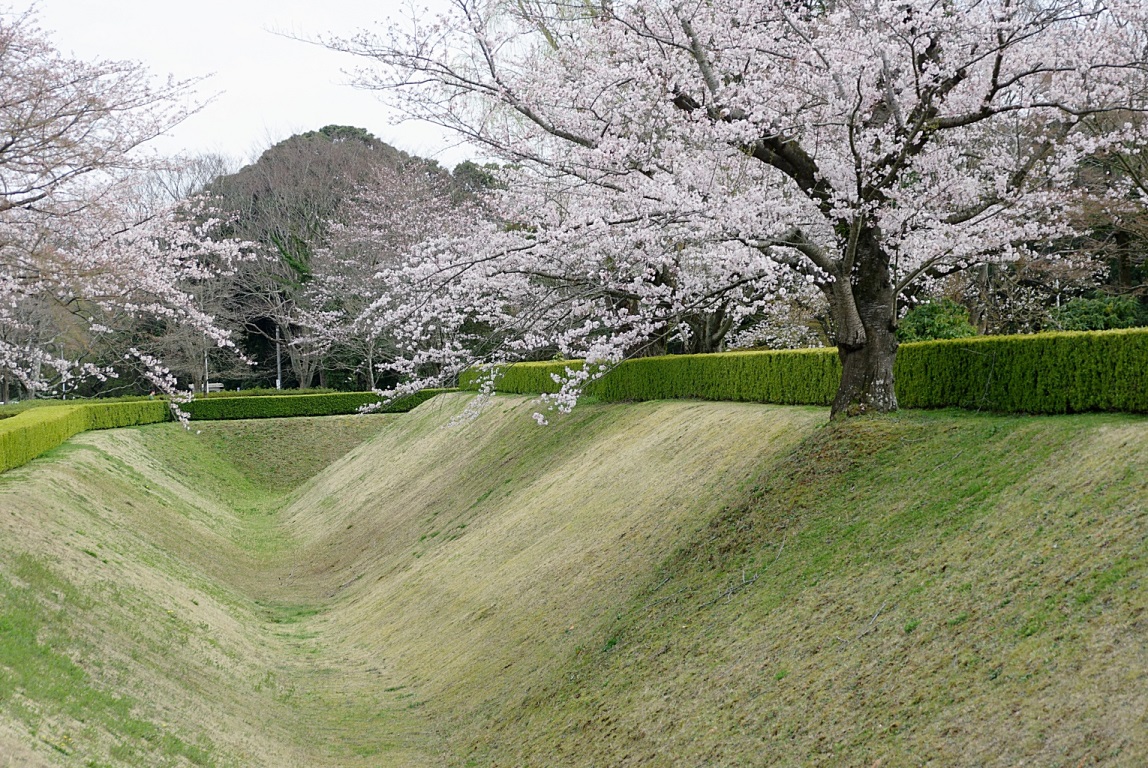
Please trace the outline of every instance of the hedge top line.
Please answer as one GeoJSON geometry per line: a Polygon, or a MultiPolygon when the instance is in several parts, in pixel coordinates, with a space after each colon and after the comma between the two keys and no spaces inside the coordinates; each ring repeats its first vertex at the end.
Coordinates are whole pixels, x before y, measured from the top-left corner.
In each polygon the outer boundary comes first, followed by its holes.
{"type": "MultiPolygon", "coordinates": [[[[952,345],[967,346],[971,344],[998,343],[1003,340],[1024,342],[1057,339],[1084,339],[1092,337],[1148,334],[1148,328],[1127,328],[1098,331],[1050,331],[1032,334],[998,335],[983,335],[951,339],[943,339],[924,341],[900,342],[898,346],[899,351],[911,348],[952,345]]],[[[651,360],[697,358],[713,359],[767,356],[822,355],[837,357],[837,347],[816,347],[783,350],[749,349],[697,354],[671,354],[653,357],[634,358],[621,364],[636,363],[651,360]]],[[[550,360],[481,365],[476,368],[506,367],[525,368],[539,368],[565,364],[579,370],[585,361],[581,359],[556,359],[550,360]]]]}
{"type": "MultiPolygon", "coordinates": [[[[1060,332],[1022,336],[991,336],[902,344],[897,356],[895,374],[898,401],[905,407],[959,407],[1008,412],[1055,414],[1094,410],[1148,413],[1148,328],[1087,332],[1060,332]]],[[[829,405],[840,380],[840,362],[834,348],[787,351],[750,351],[644,358],[623,362],[587,387],[588,393],[611,401],[693,398],[790,404],[829,405]]],[[[0,421],[0,471],[23,464],[82,431],[157,422],[171,417],[164,400],[101,402],[97,400],[28,410],[0,421]]],[[[354,413],[378,397],[372,392],[212,398],[196,399],[186,406],[193,419],[237,419],[354,413]]],[[[505,392],[536,393],[557,391],[556,377],[583,364],[582,360],[501,365],[497,389],[505,392]]],[[[383,412],[405,412],[444,390],[424,390],[384,406],[383,412]]],[[[460,387],[476,389],[483,371],[473,369],[460,376],[460,387]]]]}
{"type": "MultiPolygon", "coordinates": [[[[124,401],[72,401],[64,404],[28,409],[0,421],[0,472],[22,465],[57,446],[76,434],[89,430],[141,425],[166,421],[173,417],[165,399],[140,399],[124,401]]],[[[184,405],[193,420],[233,419],[354,414],[363,406],[380,401],[374,392],[360,393],[340,393],[198,399],[184,405]]],[[[378,412],[393,413],[406,412],[445,390],[429,388],[401,398],[380,408],[378,412]]]]}
{"type": "MultiPolygon", "coordinates": [[[[1005,412],[1054,414],[1097,410],[1148,413],[1148,327],[1102,331],[1066,331],[1014,336],[984,336],[901,344],[894,367],[897,396],[902,407],[958,407],[1005,412]]],[[[753,350],[695,355],[672,355],[623,361],[585,389],[602,400],[639,400],[683,398],[817,405],[831,405],[840,380],[841,366],[835,347],[795,350],[753,350]]],[[[559,389],[555,377],[583,367],[584,360],[563,360],[488,366],[466,372],[460,379],[461,388],[477,389],[482,378],[493,369],[498,372],[495,390],[519,393],[553,393],[559,389]]]]}

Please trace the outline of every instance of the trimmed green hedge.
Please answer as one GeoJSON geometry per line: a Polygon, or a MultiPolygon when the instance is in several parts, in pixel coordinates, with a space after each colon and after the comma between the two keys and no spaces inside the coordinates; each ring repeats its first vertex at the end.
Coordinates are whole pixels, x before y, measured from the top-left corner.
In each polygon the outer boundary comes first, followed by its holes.
{"type": "MultiPolygon", "coordinates": [[[[600,379],[589,384],[585,392],[605,401],[629,401],[688,398],[793,404],[830,405],[842,374],[837,350],[823,348],[786,351],[753,351],[650,357],[625,361],[600,379]]],[[[580,370],[583,361],[513,363],[502,367],[495,387],[496,391],[522,393],[556,393],[559,387],[553,376],[564,376],[567,368],[580,370]]],[[[460,378],[460,389],[478,389],[481,371],[467,371],[460,378]]]]}
{"type": "MultiPolygon", "coordinates": [[[[104,429],[162,422],[172,417],[166,400],[140,400],[125,402],[86,401],[32,408],[0,421],[0,472],[23,465],[43,453],[58,446],[75,434],[94,429],[104,429]]],[[[302,416],[319,416],[356,413],[361,406],[377,402],[377,396],[369,392],[198,399],[184,406],[194,420],[237,419],[302,416]]],[[[409,411],[444,390],[421,390],[381,408],[379,412],[394,413],[409,411]]]]}
{"type": "Polygon", "coordinates": [[[97,402],[105,404],[114,403],[147,402],[156,400],[155,396],[139,395],[129,395],[131,396],[105,397],[94,399],[74,398],[69,400],[33,399],[12,402],[5,404],[0,404],[0,418],[14,416],[27,410],[36,408],[97,402]]]}
{"type": "Polygon", "coordinates": [[[30,409],[10,418],[0,421],[0,472],[22,465],[44,452],[56,447],[75,434],[92,429],[103,429],[160,422],[169,418],[167,403],[162,401],[135,401],[137,402],[89,403],[30,409]]]}
{"type": "MultiPolygon", "coordinates": [[[[498,378],[494,387],[498,391],[512,393],[554,393],[558,391],[559,386],[554,380],[553,375],[565,376],[567,368],[575,371],[583,369],[583,360],[516,363],[498,367],[498,378]]],[[[487,369],[472,368],[462,372],[459,378],[459,388],[465,390],[478,390],[482,379],[487,369]]]]}
{"type": "Polygon", "coordinates": [[[955,406],[965,408],[1040,414],[1055,414],[1089,411],[1148,412],[1148,328],[1092,332],[1063,332],[1021,336],[993,336],[904,344],[900,348],[895,369],[897,397],[903,407],[925,408],[955,406]]]}
{"type": "Polygon", "coordinates": [[[698,397],[703,399],[798,404],[831,405],[841,374],[840,360],[835,349],[807,349],[791,351],[741,352],[644,358],[629,361],[619,366],[595,384],[591,393],[607,401],[698,397]]]}
{"type": "MultiPolygon", "coordinates": [[[[712,355],[670,355],[627,360],[601,379],[590,382],[585,391],[605,401],[637,401],[641,399],[667,399],[689,397],[763,403],[782,403],[790,405],[830,405],[841,377],[841,365],[835,349],[801,349],[790,351],[743,352],[722,352],[712,355]]],[[[553,375],[566,375],[566,369],[582,370],[582,360],[562,360],[552,363],[517,363],[501,367],[495,389],[512,393],[556,393],[558,386],[553,375]]],[[[466,371],[459,379],[459,388],[478,389],[481,371],[466,371]]]]}
{"type": "Polygon", "coordinates": [[[281,396],[289,396],[323,394],[338,394],[338,390],[313,387],[304,389],[293,389],[255,388],[240,390],[223,390],[211,392],[205,395],[201,394],[197,395],[195,399],[204,399],[246,397],[281,396]]]}
{"type": "MultiPolygon", "coordinates": [[[[361,407],[378,402],[380,398],[372,392],[342,393],[216,398],[197,399],[184,406],[192,420],[220,420],[339,415],[356,413],[361,407]]],[[[408,412],[445,389],[427,389],[399,399],[382,408],[377,412],[386,413],[408,412]]]]}
{"type": "MultiPolygon", "coordinates": [[[[1148,328],[1108,331],[981,337],[901,344],[895,366],[896,391],[902,408],[962,407],[1007,412],[1051,414],[1098,410],[1148,413],[1148,328]]],[[[835,348],[788,351],[742,352],[705,355],[678,355],[628,360],[588,387],[587,394],[611,401],[685,398],[818,405],[831,405],[840,377],[840,362],[835,348]]],[[[512,364],[503,368],[496,390],[523,393],[557,392],[558,386],[551,377],[581,365],[580,361],[512,364]]],[[[476,389],[479,372],[469,372],[460,379],[461,388],[476,389]]]]}

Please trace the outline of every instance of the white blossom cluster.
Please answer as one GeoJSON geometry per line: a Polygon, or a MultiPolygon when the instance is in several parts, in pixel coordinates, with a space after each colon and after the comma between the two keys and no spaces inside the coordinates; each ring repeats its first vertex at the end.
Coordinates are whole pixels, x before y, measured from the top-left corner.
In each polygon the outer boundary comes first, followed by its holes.
{"type": "MultiPolygon", "coordinates": [[[[610,365],[662,339],[686,341],[716,315],[736,334],[753,336],[752,321],[804,283],[825,296],[846,370],[846,399],[878,395],[891,408],[893,332],[906,289],[980,263],[1010,261],[1032,244],[1067,235],[1079,194],[1073,181],[1088,156],[1144,144],[1144,120],[1092,120],[1145,110],[1147,5],[1123,0],[974,1],[860,0],[808,3],[791,0],[617,0],[598,3],[455,0],[447,15],[396,22],[385,32],[330,43],[367,59],[359,84],[382,92],[410,116],[445,126],[483,147],[505,167],[486,216],[449,229],[411,249],[399,265],[381,272],[373,316],[398,338],[397,363],[407,375],[448,375],[478,359],[494,361],[555,353],[610,365]]],[[[572,376],[558,401],[569,404],[582,383],[572,376]]]]}
{"type": "MultiPolygon", "coordinates": [[[[65,386],[79,376],[109,377],[115,371],[69,356],[65,336],[74,331],[90,336],[108,336],[124,329],[126,318],[147,318],[194,327],[217,345],[231,345],[228,335],[197,307],[186,287],[227,269],[242,256],[243,244],[213,236],[220,224],[204,207],[145,209],[139,201],[139,177],[162,166],[159,160],[145,153],[141,145],[183,119],[190,111],[184,103],[189,83],[168,82],[156,86],[138,64],[119,62],[84,63],[60,55],[29,13],[18,15],[0,11],[0,214],[0,376],[19,382],[28,392],[48,388],[47,368],[65,386]]],[[[176,383],[162,362],[127,345],[126,358],[161,391],[174,392],[176,383]]]]}

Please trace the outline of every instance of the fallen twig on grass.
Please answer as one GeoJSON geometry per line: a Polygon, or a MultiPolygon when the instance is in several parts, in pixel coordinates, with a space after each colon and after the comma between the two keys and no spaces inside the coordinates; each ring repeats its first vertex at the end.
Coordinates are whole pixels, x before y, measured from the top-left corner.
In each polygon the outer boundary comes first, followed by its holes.
{"type": "Polygon", "coordinates": [[[857,640],[867,635],[875,629],[875,623],[877,619],[887,606],[889,604],[886,602],[879,608],[872,618],[864,631],[858,635],[857,640]]]}
{"type": "Polygon", "coordinates": [[[742,583],[732,585],[723,592],[719,593],[717,597],[702,606],[704,608],[716,603],[724,598],[728,601],[733,595],[743,590],[757,581],[762,572],[755,573],[752,578],[747,579],[745,571],[743,569],[742,579],[742,583]]]}

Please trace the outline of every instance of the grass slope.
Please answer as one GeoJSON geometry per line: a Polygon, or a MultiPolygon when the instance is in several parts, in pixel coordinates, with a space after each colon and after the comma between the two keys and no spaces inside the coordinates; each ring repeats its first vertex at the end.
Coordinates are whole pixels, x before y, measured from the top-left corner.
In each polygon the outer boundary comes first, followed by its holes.
{"type": "Polygon", "coordinates": [[[1148,421],[1097,416],[1035,419],[920,412],[829,426],[810,436],[791,454],[767,468],[748,502],[719,516],[659,568],[659,575],[622,607],[595,644],[567,663],[505,724],[476,739],[487,765],[632,765],[1064,766],[1148,764],[1148,596],[1145,584],[1148,544],[1148,421]]]}
{"type": "Polygon", "coordinates": [[[827,426],[824,410],[697,402],[587,405],[547,430],[534,427],[527,400],[501,397],[479,420],[447,428],[469,397],[447,394],[404,416],[204,425],[199,436],[165,425],[85,435],[46,459],[0,477],[0,752],[16,765],[518,766],[713,765],[1148,765],[1148,596],[1143,587],[1148,530],[1148,419],[1114,416],[1019,418],[921,411],[827,426]]]}
{"type": "Polygon", "coordinates": [[[274,631],[279,614],[266,606],[265,567],[290,545],[288,537],[275,526],[275,511],[290,499],[282,490],[282,477],[299,477],[337,458],[351,443],[378,432],[396,417],[271,420],[255,428],[240,424],[210,424],[197,435],[170,425],[85,434],[29,465],[0,475],[0,755],[15,765],[151,766],[182,765],[309,765],[310,755],[291,743],[293,721],[301,715],[292,702],[285,664],[296,655],[291,639],[274,631]],[[266,456],[267,466],[252,475],[244,473],[246,453],[266,456]],[[303,456],[286,460],[293,439],[313,440],[303,456]]]}

